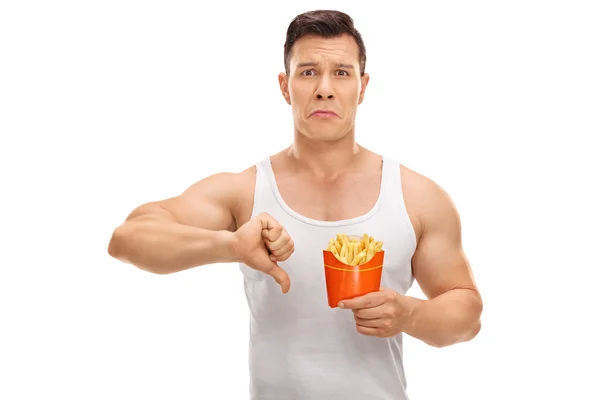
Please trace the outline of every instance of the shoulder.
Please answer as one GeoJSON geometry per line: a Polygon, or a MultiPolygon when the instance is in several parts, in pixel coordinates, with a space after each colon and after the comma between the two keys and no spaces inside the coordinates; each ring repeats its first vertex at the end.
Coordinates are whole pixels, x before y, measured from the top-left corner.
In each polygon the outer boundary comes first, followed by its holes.
{"type": "Polygon", "coordinates": [[[431,178],[400,163],[400,171],[402,190],[407,211],[415,229],[418,239],[429,231],[443,227],[454,230],[460,229],[460,223],[458,213],[454,203],[449,194],[442,186],[431,178]]]}
{"type": "Polygon", "coordinates": [[[182,194],[167,201],[175,204],[180,207],[193,208],[200,204],[212,204],[225,210],[234,218],[237,226],[241,225],[238,222],[246,215],[250,216],[253,203],[254,188],[256,177],[256,165],[251,165],[243,170],[235,172],[217,172],[204,177],[190,185],[182,194]]]}
{"type": "Polygon", "coordinates": [[[231,200],[235,200],[246,192],[255,178],[256,170],[255,166],[251,166],[239,172],[218,172],[207,176],[194,183],[185,190],[184,195],[192,198],[200,195],[231,200]]]}

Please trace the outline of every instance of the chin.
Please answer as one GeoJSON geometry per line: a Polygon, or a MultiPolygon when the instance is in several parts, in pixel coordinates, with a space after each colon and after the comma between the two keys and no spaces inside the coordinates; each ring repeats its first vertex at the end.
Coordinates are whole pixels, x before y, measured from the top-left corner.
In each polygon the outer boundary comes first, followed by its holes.
{"type": "Polygon", "coordinates": [[[313,141],[317,141],[330,142],[337,141],[343,138],[347,135],[348,131],[347,129],[339,129],[342,127],[326,126],[329,124],[317,123],[309,123],[302,126],[295,126],[298,133],[308,139],[313,141]]]}
{"type": "Polygon", "coordinates": [[[346,134],[342,132],[332,131],[320,131],[315,132],[307,131],[302,131],[301,134],[310,140],[314,141],[325,142],[334,142],[342,139],[346,134]]]}

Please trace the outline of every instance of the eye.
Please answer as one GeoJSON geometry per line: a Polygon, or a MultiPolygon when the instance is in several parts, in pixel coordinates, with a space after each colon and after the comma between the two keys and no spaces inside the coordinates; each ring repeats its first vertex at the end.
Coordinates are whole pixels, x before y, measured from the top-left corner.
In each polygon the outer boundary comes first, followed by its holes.
{"type": "Polygon", "coordinates": [[[343,76],[347,76],[349,75],[347,71],[343,70],[338,70],[337,72],[341,74],[343,76]]]}
{"type": "Polygon", "coordinates": [[[314,74],[314,70],[306,70],[302,72],[302,75],[305,76],[313,76],[314,74]]]}

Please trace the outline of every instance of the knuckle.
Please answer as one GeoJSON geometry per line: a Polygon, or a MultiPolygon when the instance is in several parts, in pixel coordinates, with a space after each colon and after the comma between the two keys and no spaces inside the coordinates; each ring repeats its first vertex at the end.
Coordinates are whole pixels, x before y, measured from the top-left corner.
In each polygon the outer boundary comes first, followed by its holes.
{"type": "Polygon", "coordinates": [[[293,253],[293,251],[289,250],[285,250],[284,252],[283,250],[282,261],[286,260],[291,257],[291,256],[293,253]]]}

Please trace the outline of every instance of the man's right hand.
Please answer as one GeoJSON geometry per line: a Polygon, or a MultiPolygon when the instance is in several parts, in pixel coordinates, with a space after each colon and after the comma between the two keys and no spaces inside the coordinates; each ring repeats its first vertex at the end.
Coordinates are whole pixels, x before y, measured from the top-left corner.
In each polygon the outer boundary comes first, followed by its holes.
{"type": "Polygon", "coordinates": [[[234,240],[235,252],[242,263],[254,269],[272,276],[281,287],[283,293],[288,293],[290,286],[290,279],[288,274],[276,263],[279,261],[284,261],[288,259],[294,251],[294,243],[290,236],[280,223],[267,213],[261,213],[240,227],[234,234],[234,240]]]}

